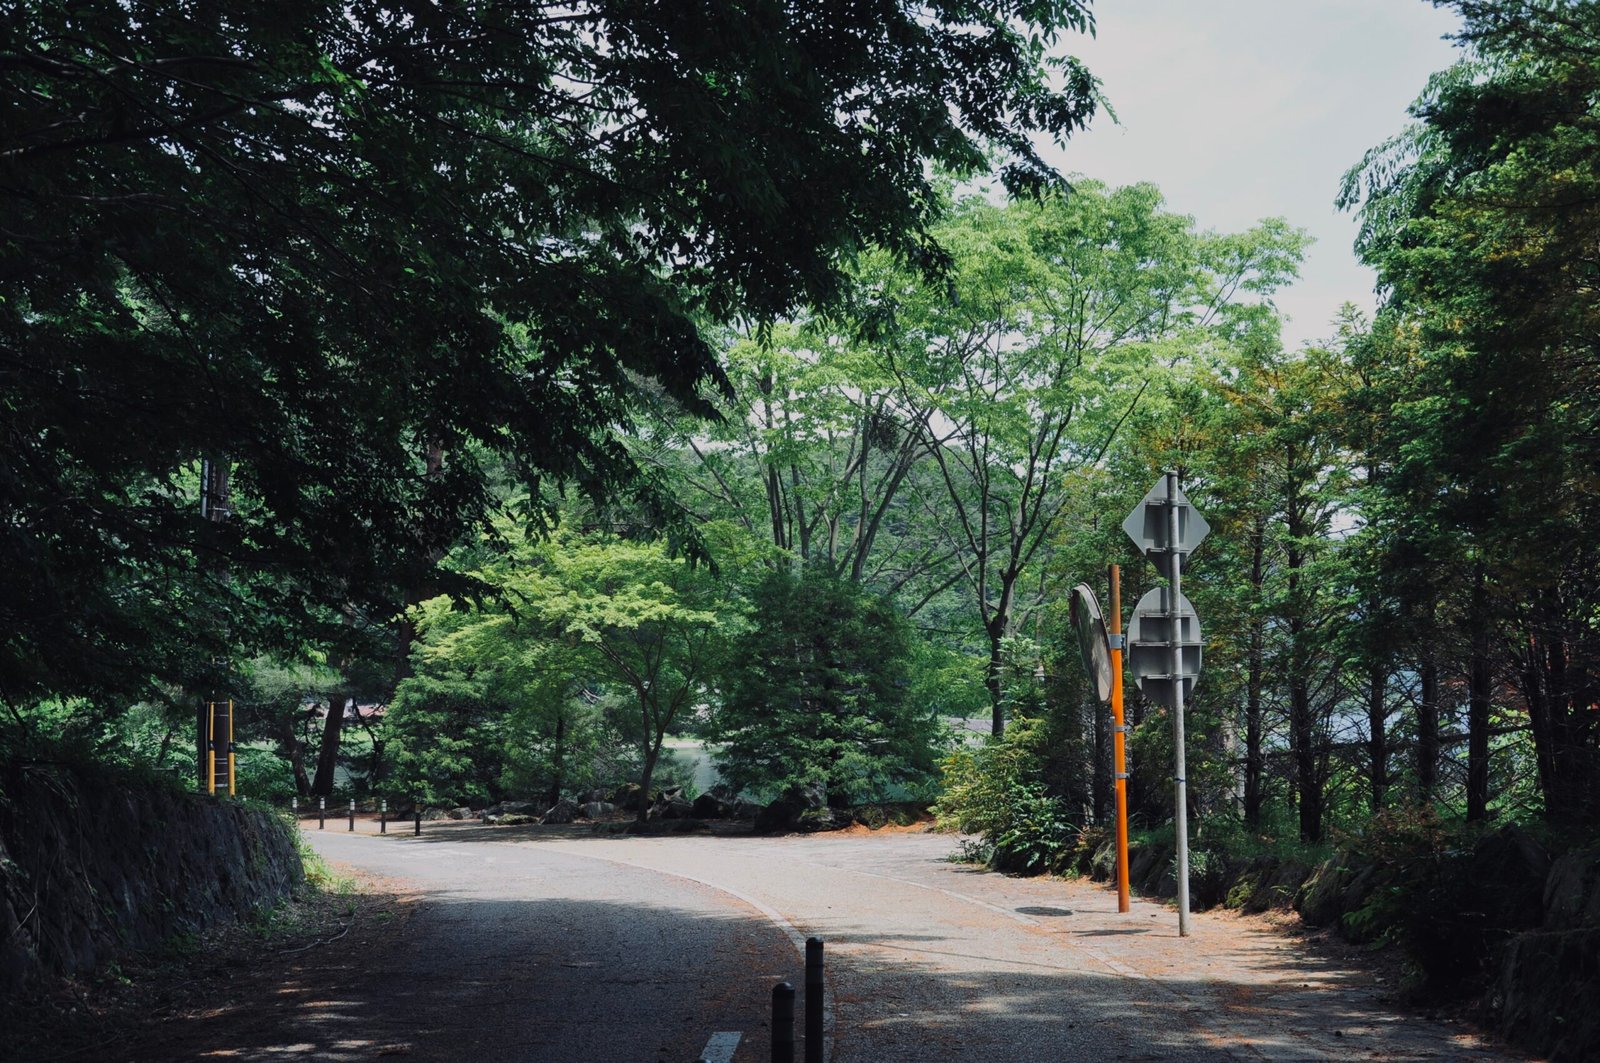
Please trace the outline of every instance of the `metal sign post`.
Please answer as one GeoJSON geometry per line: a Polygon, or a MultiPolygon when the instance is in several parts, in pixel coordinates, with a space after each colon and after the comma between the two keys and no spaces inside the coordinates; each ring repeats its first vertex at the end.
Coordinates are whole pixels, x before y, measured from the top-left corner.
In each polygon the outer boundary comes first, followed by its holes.
{"type": "Polygon", "coordinates": [[[1130,664],[1140,689],[1154,701],[1172,709],[1174,733],[1175,830],[1180,937],[1189,935],[1189,917],[1185,709],[1185,699],[1199,676],[1201,661],[1201,633],[1197,614],[1182,594],[1183,561],[1209,533],[1209,526],[1181,491],[1176,472],[1167,472],[1123,523],[1124,530],[1167,580],[1170,586],[1146,594],[1137,605],[1129,633],[1130,664]]]}

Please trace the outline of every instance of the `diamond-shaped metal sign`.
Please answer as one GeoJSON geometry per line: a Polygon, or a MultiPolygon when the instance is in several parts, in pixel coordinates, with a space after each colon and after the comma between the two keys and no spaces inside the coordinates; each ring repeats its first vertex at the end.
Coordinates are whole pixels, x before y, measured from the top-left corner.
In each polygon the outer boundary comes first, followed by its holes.
{"type": "MultiPolygon", "coordinates": [[[[1170,552],[1171,545],[1168,541],[1170,532],[1167,478],[1163,476],[1123,522],[1123,529],[1142,552],[1148,555],[1170,552]]],[[[1209,535],[1210,527],[1204,518],[1193,506],[1180,487],[1175,487],[1175,500],[1179,508],[1179,540],[1176,551],[1183,554],[1191,553],[1209,535]]]]}

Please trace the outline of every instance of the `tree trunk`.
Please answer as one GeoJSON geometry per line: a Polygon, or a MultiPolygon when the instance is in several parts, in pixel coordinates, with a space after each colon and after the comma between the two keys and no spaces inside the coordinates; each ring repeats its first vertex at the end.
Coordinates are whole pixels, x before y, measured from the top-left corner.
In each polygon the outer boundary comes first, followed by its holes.
{"type": "Polygon", "coordinates": [[[1431,647],[1420,664],[1419,673],[1420,690],[1417,717],[1417,737],[1416,769],[1420,802],[1430,805],[1435,798],[1440,747],[1439,742],[1439,723],[1440,717],[1438,668],[1431,647]]]}
{"type": "Polygon", "coordinates": [[[303,797],[311,794],[311,783],[305,768],[305,744],[296,733],[294,718],[286,716],[280,723],[279,741],[289,760],[295,782],[297,794],[303,797]]]}
{"type": "MultiPolygon", "coordinates": [[[[1247,657],[1245,763],[1243,813],[1245,822],[1252,827],[1260,826],[1264,794],[1263,710],[1262,705],[1265,627],[1264,619],[1258,608],[1251,618],[1247,657]]],[[[1251,533],[1252,560],[1251,583],[1255,601],[1259,603],[1265,576],[1264,564],[1266,519],[1262,516],[1257,518],[1251,533]]]]}
{"type": "Polygon", "coordinates": [[[1291,727],[1299,810],[1299,831],[1302,842],[1320,842],[1322,835],[1322,790],[1315,745],[1315,729],[1307,683],[1298,679],[1290,684],[1291,727]]]}
{"type": "Polygon", "coordinates": [[[984,685],[989,688],[989,733],[997,738],[1005,734],[1005,703],[1001,700],[1005,694],[1005,686],[1002,681],[1005,670],[1005,659],[1000,651],[1000,636],[994,632],[994,624],[990,624],[989,639],[989,671],[984,678],[984,685]]]}
{"type": "Polygon", "coordinates": [[[555,734],[555,748],[553,760],[553,775],[550,789],[547,796],[548,807],[552,807],[560,801],[564,783],[564,764],[566,725],[566,713],[558,710],[555,734]]]}
{"type": "MultiPolygon", "coordinates": [[[[1322,835],[1322,781],[1318,766],[1316,727],[1310,693],[1310,659],[1309,634],[1301,591],[1305,559],[1300,550],[1292,546],[1286,552],[1288,576],[1288,598],[1291,612],[1288,626],[1290,659],[1288,685],[1290,704],[1290,739],[1294,765],[1300,839],[1306,842],[1319,842],[1322,835]]],[[[1297,541],[1301,533],[1300,523],[1291,516],[1287,526],[1291,543],[1297,541]]]]}
{"type": "MultiPolygon", "coordinates": [[[[231,498],[230,467],[226,459],[214,452],[202,457],[200,511],[203,519],[218,524],[226,521],[231,514],[231,498]]],[[[196,742],[198,752],[200,789],[205,790],[211,786],[213,768],[212,753],[208,747],[210,716],[209,701],[218,695],[214,690],[210,695],[199,695],[196,742]]],[[[226,575],[226,565],[215,561],[206,563],[206,572],[220,582],[226,575]]]]}
{"type": "Polygon", "coordinates": [[[1387,710],[1386,702],[1387,684],[1387,671],[1382,665],[1374,664],[1369,668],[1368,679],[1369,755],[1371,791],[1370,803],[1374,812],[1384,807],[1388,782],[1387,710]]]}
{"type": "Polygon", "coordinates": [[[1469,673],[1467,801],[1467,818],[1470,823],[1486,820],[1489,792],[1489,726],[1491,691],[1491,670],[1489,656],[1489,622],[1484,572],[1480,563],[1476,572],[1472,596],[1471,639],[1471,657],[1469,673]]]}
{"type": "Polygon", "coordinates": [[[333,790],[335,772],[340,746],[347,699],[342,697],[331,697],[321,740],[315,777],[312,786],[312,796],[330,797],[333,790]]]}

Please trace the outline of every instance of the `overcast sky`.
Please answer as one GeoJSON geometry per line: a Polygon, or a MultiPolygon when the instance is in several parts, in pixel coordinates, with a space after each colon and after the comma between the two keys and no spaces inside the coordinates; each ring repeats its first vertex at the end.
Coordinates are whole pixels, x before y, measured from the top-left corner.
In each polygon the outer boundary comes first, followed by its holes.
{"type": "Polygon", "coordinates": [[[1275,300],[1289,318],[1284,339],[1291,347],[1330,334],[1329,321],[1346,300],[1368,309],[1374,305],[1372,273],[1357,262],[1351,249],[1356,227],[1353,217],[1332,207],[1342,174],[1370,148],[1395,133],[1409,120],[1404,109],[1418,96],[1429,74],[1452,63],[1457,50],[1441,37],[1458,26],[1457,17],[1422,0],[1095,0],[1098,37],[1070,39],[1066,46],[1100,78],[1121,125],[1103,116],[1051,160],[1060,168],[1118,185],[1147,180],[1161,187],[1171,209],[1194,216],[1200,227],[1225,231],[1243,230],[1262,217],[1283,216],[1315,237],[1298,283],[1275,300]]]}

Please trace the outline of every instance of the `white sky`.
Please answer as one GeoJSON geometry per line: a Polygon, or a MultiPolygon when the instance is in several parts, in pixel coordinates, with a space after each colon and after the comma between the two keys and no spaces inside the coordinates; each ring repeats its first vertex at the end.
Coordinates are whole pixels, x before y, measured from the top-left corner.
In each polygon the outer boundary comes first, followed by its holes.
{"type": "Polygon", "coordinates": [[[1429,74],[1454,62],[1457,49],[1440,38],[1460,24],[1453,11],[1436,9],[1424,0],[1096,0],[1097,38],[1067,38],[1064,49],[1080,58],[1100,80],[1121,124],[1101,115],[1090,129],[1047,158],[1065,172],[1078,173],[1117,185],[1149,180],[1161,188],[1172,210],[1192,215],[1202,229],[1244,230],[1263,217],[1280,216],[1314,236],[1299,282],[1274,300],[1287,316],[1284,340],[1289,347],[1331,334],[1330,321],[1344,301],[1373,308],[1373,275],[1354,258],[1355,219],[1333,208],[1341,177],[1368,149],[1397,132],[1409,119],[1404,110],[1420,93],[1429,74]]]}

